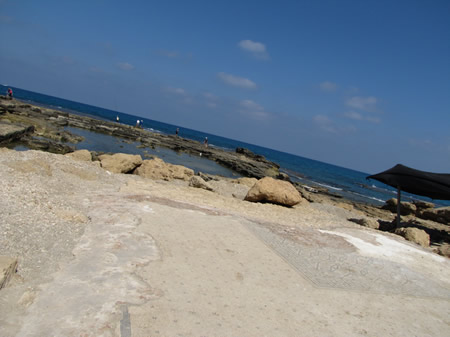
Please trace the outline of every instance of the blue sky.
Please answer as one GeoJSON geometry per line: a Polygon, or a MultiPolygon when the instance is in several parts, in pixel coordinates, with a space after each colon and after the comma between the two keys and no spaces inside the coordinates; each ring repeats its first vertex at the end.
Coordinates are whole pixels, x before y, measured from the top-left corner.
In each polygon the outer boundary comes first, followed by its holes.
{"type": "Polygon", "coordinates": [[[243,141],[370,173],[381,171],[399,163],[423,170],[450,173],[450,1],[344,1],[106,1],[42,1],[0,0],[0,82],[25,89],[112,109],[243,141]]]}

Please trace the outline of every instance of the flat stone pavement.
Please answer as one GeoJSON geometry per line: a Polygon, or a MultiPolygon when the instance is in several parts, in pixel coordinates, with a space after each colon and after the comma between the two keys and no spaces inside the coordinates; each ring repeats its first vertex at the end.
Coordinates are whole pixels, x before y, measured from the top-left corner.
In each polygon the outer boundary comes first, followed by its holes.
{"type": "Polygon", "coordinates": [[[448,260],[392,236],[364,229],[338,228],[324,230],[279,227],[275,224],[256,223],[244,218],[189,204],[138,194],[93,194],[85,201],[91,222],[73,253],[75,257],[58,271],[51,282],[43,286],[21,321],[17,336],[119,336],[123,337],[166,336],[441,336],[450,336],[450,264],[448,260]]]}

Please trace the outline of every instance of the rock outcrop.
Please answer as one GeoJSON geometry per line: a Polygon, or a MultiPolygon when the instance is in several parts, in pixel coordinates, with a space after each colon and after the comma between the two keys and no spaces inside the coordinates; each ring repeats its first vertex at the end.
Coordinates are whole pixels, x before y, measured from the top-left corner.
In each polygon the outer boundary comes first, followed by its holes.
{"type": "Polygon", "coordinates": [[[67,153],[66,156],[70,157],[77,160],[86,161],[92,161],[92,156],[90,152],[90,151],[83,149],[82,150],[78,150],[70,153],[67,153]]]}
{"type": "Polygon", "coordinates": [[[291,183],[284,181],[276,180],[270,177],[266,177],[261,179],[250,189],[245,198],[245,200],[255,202],[266,202],[273,203],[285,206],[293,206],[299,203],[302,199],[299,192],[297,190],[291,183]]]}
{"type": "Polygon", "coordinates": [[[444,207],[431,209],[427,209],[423,211],[419,214],[419,217],[426,220],[430,220],[441,223],[443,224],[450,225],[450,206],[448,207],[444,207]]]}
{"type": "Polygon", "coordinates": [[[67,142],[76,143],[80,141],[82,137],[78,137],[65,130],[65,126],[83,129],[93,132],[105,134],[121,138],[128,141],[141,143],[140,148],[148,147],[153,148],[160,147],[212,160],[225,167],[247,177],[262,178],[266,176],[287,178],[279,173],[279,165],[266,159],[262,156],[245,149],[238,149],[237,152],[228,151],[212,146],[205,148],[203,144],[197,141],[183,138],[175,135],[166,135],[112,121],[108,121],[35,106],[18,101],[6,102],[0,99],[0,109],[5,114],[0,115],[0,120],[7,120],[15,124],[20,122],[24,125],[35,126],[35,133],[28,138],[24,137],[20,138],[21,143],[28,148],[63,154],[74,151],[74,147],[63,143],[67,142]]]}
{"type": "Polygon", "coordinates": [[[130,173],[143,163],[142,159],[140,155],[133,155],[121,153],[117,153],[112,155],[106,154],[99,156],[100,161],[101,163],[101,167],[113,173],[130,173]]]}
{"type": "MultiPolygon", "coordinates": [[[[400,207],[400,213],[402,216],[411,215],[415,215],[417,210],[417,206],[415,204],[408,202],[401,202],[400,207]]],[[[382,206],[382,209],[388,210],[392,212],[393,213],[397,213],[397,205],[398,203],[396,198],[393,198],[386,201],[385,205],[382,206]]]]}
{"type": "Polygon", "coordinates": [[[350,218],[349,221],[356,223],[362,226],[374,229],[379,229],[380,226],[379,221],[373,218],[350,218]]]}
{"type": "Polygon", "coordinates": [[[13,142],[27,135],[33,134],[34,130],[34,126],[24,126],[7,122],[1,122],[0,120],[0,144],[5,144],[13,142]]]}
{"type": "Polygon", "coordinates": [[[254,178],[251,178],[243,177],[235,180],[235,182],[239,184],[244,185],[251,188],[252,187],[257,183],[258,179],[254,178]]]}
{"type": "Polygon", "coordinates": [[[193,187],[198,188],[204,189],[209,191],[213,191],[213,188],[203,179],[199,176],[192,176],[189,181],[189,186],[193,187]]]}
{"type": "Polygon", "coordinates": [[[410,227],[404,228],[406,227],[396,228],[395,233],[402,236],[407,240],[415,243],[418,244],[423,247],[429,247],[430,243],[430,236],[423,230],[416,228],[410,227]]]}
{"type": "Polygon", "coordinates": [[[180,165],[176,165],[170,164],[165,162],[159,158],[155,158],[150,160],[144,160],[142,164],[132,172],[143,177],[157,180],[159,179],[169,181],[174,179],[178,179],[182,180],[189,181],[192,176],[194,176],[194,172],[193,170],[180,165]]]}
{"type": "Polygon", "coordinates": [[[441,245],[434,251],[440,255],[450,258],[450,244],[442,244],[444,245],[441,245]]]}

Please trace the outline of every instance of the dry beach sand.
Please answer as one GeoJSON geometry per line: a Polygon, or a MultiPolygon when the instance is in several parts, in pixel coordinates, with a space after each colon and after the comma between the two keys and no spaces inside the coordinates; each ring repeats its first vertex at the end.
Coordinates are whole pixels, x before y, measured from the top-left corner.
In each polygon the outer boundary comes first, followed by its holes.
{"type": "Polygon", "coordinates": [[[186,181],[166,181],[146,179],[139,176],[110,173],[94,162],[79,161],[66,156],[36,151],[18,152],[0,148],[0,255],[18,257],[18,270],[6,287],[0,290],[0,336],[337,336],[450,336],[450,263],[448,259],[394,235],[361,227],[346,219],[363,215],[357,211],[343,209],[327,203],[311,203],[304,200],[293,208],[243,201],[249,187],[229,180],[210,181],[213,191],[190,187],[186,181]]]}

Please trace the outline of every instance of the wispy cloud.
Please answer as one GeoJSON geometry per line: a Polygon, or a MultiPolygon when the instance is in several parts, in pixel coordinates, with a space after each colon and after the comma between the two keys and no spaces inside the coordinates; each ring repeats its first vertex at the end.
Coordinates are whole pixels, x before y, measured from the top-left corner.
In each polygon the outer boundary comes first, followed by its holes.
{"type": "Polygon", "coordinates": [[[344,112],[344,117],[354,120],[362,121],[366,121],[377,124],[381,122],[380,118],[371,116],[368,116],[362,113],[354,111],[349,111],[345,113],[344,112]]]}
{"type": "Polygon", "coordinates": [[[377,117],[374,117],[368,116],[364,119],[366,120],[373,123],[377,124],[381,122],[381,119],[377,117]]]}
{"type": "Polygon", "coordinates": [[[323,91],[329,92],[333,92],[337,90],[338,87],[337,84],[329,81],[325,81],[321,83],[320,84],[320,89],[323,91]]]}
{"type": "Polygon", "coordinates": [[[214,99],[212,100],[218,99],[218,96],[215,95],[211,93],[207,92],[206,92],[202,94],[204,95],[203,96],[209,99],[214,99]]]}
{"type": "Polygon", "coordinates": [[[121,62],[117,63],[117,66],[121,69],[125,71],[129,71],[134,69],[135,67],[131,64],[127,62],[121,62]]]}
{"type": "Polygon", "coordinates": [[[250,40],[243,40],[238,43],[238,45],[241,49],[247,53],[248,53],[257,58],[267,60],[269,59],[269,55],[266,48],[265,44],[261,43],[262,42],[257,42],[250,40]]]}
{"type": "Polygon", "coordinates": [[[314,123],[321,129],[327,132],[333,133],[337,133],[337,129],[335,128],[334,124],[330,118],[324,115],[319,114],[319,115],[314,116],[313,119],[314,123]]]}
{"type": "Polygon", "coordinates": [[[205,105],[211,108],[216,108],[218,104],[219,97],[211,93],[207,92],[205,92],[204,94],[203,92],[203,97],[207,99],[206,100],[205,105]]]}
{"type": "Polygon", "coordinates": [[[252,81],[249,79],[236,76],[222,72],[219,72],[217,76],[225,83],[232,86],[248,89],[252,89],[256,88],[256,84],[252,81]]]}
{"type": "Polygon", "coordinates": [[[350,119],[357,120],[362,120],[364,119],[362,115],[358,112],[353,111],[349,111],[344,114],[344,116],[350,119]]]}
{"type": "Polygon", "coordinates": [[[240,112],[255,119],[260,120],[266,120],[270,117],[270,113],[266,112],[264,109],[264,107],[257,103],[251,100],[247,99],[239,102],[240,108],[241,106],[240,112]]]}
{"type": "Polygon", "coordinates": [[[372,96],[364,97],[359,96],[355,96],[350,98],[346,101],[346,105],[353,108],[366,111],[374,111],[376,110],[377,98],[372,96]]]}
{"type": "Polygon", "coordinates": [[[433,142],[429,139],[422,139],[412,138],[410,139],[409,140],[409,144],[414,147],[417,148],[427,149],[432,147],[434,146],[433,142]]]}
{"type": "Polygon", "coordinates": [[[165,90],[170,93],[177,94],[177,95],[186,96],[187,94],[186,90],[182,88],[167,87],[165,90]]]}

